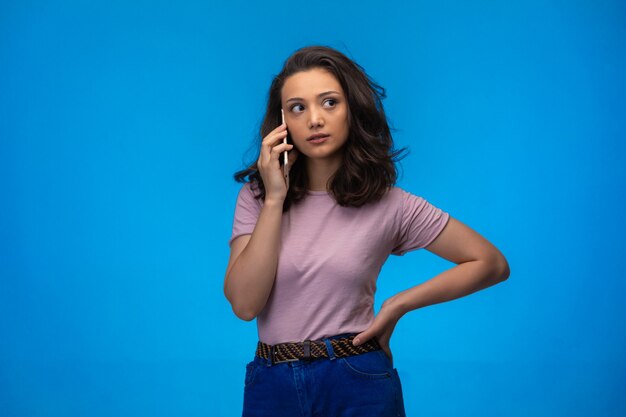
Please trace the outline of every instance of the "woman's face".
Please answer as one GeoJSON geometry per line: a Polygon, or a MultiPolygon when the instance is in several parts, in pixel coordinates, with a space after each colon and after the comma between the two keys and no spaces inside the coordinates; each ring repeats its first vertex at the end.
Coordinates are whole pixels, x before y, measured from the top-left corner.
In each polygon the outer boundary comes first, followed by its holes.
{"type": "Polygon", "coordinates": [[[348,104],[341,85],[332,73],[320,68],[314,68],[309,70],[296,73],[290,76],[285,80],[281,93],[281,101],[288,130],[296,148],[307,157],[315,159],[320,159],[341,157],[341,149],[347,140],[349,131],[348,120],[348,104]],[[317,142],[309,140],[311,135],[322,134],[327,135],[325,139],[317,142]]]}

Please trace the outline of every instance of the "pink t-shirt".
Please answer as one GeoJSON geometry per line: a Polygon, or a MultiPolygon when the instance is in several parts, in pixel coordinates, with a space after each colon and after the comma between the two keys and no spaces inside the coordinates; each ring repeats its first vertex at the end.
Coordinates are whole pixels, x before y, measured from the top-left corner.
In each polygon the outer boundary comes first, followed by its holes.
{"type": "MultiPolygon", "coordinates": [[[[423,198],[393,186],[379,201],[357,208],[339,206],[327,191],[309,191],[306,198],[282,215],[281,228],[281,243],[279,251],[277,272],[273,288],[266,305],[257,318],[258,340],[270,344],[319,339],[338,334],[363,331],[371,325],[374,319],[373,305],[377,278],[384,263],[390,254],[403,256],[406,252],[423,248],[432,242],[444,228],[449,218],[449,214],[432,205],[423,198]]],[[[252,233],[263,204],[262,200],[255,199],[249,183],[244,183],[238,195],[230,243],[238,236],[252,233]]]]}

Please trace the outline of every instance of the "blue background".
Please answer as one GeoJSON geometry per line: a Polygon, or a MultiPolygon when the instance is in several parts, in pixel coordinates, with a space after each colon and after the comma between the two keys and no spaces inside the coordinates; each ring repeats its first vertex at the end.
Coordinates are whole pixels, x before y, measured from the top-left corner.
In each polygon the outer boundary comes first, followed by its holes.
{"type": "MultiPolygon", "coordinates": [[[[388,91],[385,103],[397,146],[410,146],[411,153],[402,162],[399,186],[421,196],[482,234],[506,255],[512,272],[508,281],[467,297],[410,312],[400,321],[390,342],[403,384],[407,416],[626,416],[625,250],[626,4],[622,1],[484,1],[296,3],[292,2],[56,1],[3,1],[0,8],[0,415],[13,416],[240,416],[245,365],[252,358],[257,338],[256,323],[236,319],[222,291],[235,202],[239,186],[231,175],[255,158],[253,147],[270,81],[293,50],[309,44],[330,45],[351,56],[388,91]]],[[[389,259],[380,275],[376,309],[391,295],[424,281],[454,265],[424,250],[389,259]]]]}

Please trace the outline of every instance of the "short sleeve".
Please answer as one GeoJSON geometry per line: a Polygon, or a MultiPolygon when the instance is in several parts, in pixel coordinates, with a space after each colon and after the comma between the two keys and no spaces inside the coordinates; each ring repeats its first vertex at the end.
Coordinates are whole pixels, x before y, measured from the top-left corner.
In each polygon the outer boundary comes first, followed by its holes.
{"type": "Polygon", "coordinates": [[[262,201],[256,199],[250,183],[245,183],[241,188],[238,195],[236,204],[231,237],[228,242],[229,246],[236,237],[247,234],[252,234],[262,207],[262,201]]]}
{"type": "Polygon", "coordinates": [[[429,245],[440,233],[447,223],[450,216],[448,213],[433,205],[423,198],[400,189],[401,197],[401,207],[397,221],[397,230],[395,244],[391,253],[393,255],[402,256],[407,252],[423,248],[429,245]]]}

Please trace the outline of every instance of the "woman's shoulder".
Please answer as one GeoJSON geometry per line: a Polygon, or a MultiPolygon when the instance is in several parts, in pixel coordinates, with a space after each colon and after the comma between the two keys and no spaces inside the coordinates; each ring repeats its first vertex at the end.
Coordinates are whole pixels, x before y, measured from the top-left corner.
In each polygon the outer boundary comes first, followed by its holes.
{"type": "Polygon", "coordinates": [[[243,183],[240,188],[238,194],[238,198],[241,202],[245,202],[249,204],[255,204],[259,206],[263,206],[263,202],[261,198],[256,198],[261,192],[257,184],[253,181],[249,181],[243,183]]]}
{"type": "Polygon", "coordinates": [[[395,186],[391,186],[388,190],[385,197],[391,205],[395,207],[402,208],[406,205],[416,204],[421,202],[425,199],[420,195],[407,190],[401,187],[395,186]]]}
{"type": "Polygon", "coordinates": [[[402,199],[407,192],[403,188],[396,186],[393,186],[389,187],[385,195],[385,197],[393,202],[401,202],[402,199]]]}
{"type": "Polygon", "coordinates": [[[406,193],[402,188],[394,186],[389,186],[385,191],[383,195],[377,199],[370,202],[367,206],[375,210],[383,210],[387,212],[391,209],[401,207],[403,200],[403,193],[406,193]]]}
{"type": "Polygon", "coordinates": [[[401,187],[396,186],[392,186],[391,188],[390,186],[389,194],[395,198],[403,198],[411,197],[423,198],[418,194],[414,193],[401,187]]]}
{"type": "Polygon", "coordinates": [[[240,192],[241,192],[254,195],[259,195],[261,191],[260,190],[258,183],[254,181],[247,181],[242,184],[240,188],[240,192]]]}

